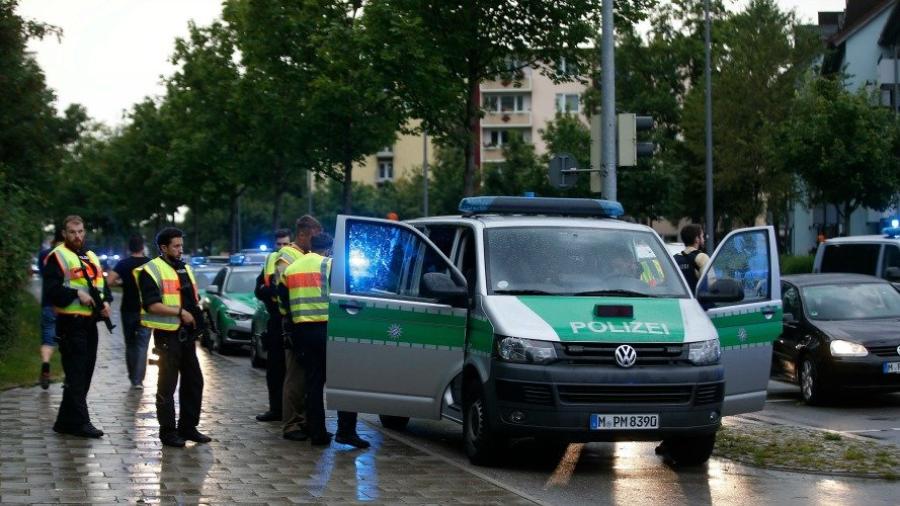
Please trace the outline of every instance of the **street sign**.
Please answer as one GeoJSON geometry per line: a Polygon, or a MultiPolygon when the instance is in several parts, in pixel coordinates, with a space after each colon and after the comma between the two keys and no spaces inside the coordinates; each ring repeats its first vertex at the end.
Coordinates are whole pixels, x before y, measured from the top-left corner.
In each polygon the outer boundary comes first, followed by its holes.
{"type": "Polygon", "coordinates": [[[574,156],[568,153],[562,153],[554,156],[550,161],[549,172],[550,183],[557,188],[562,189],[570,188],[576,184],[578,177],[578,163],[574,156]]]}

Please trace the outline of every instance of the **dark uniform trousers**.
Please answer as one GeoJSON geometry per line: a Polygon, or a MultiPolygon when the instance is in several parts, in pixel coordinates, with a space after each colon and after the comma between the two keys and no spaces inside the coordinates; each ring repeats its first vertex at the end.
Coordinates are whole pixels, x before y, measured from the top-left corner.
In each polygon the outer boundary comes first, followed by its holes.
{"type": "Polygon", "coordinates": [[[282,401],[285,372],[285,354],[283,332],[281,322],[281,316],[275,307],[273,311],[267,307],[269,317],[263,343],[267,351],[266,368],[266,378],[269,401],[269,410],[276,414],[282,414],[282,401]]]}
{"type": "Polygon", "coordinates": [[[89,391],[96,362],[98,343],[97,322],[91,317],[60,314],[57,318],[57,331],[61,361],[65,376],[63,394],[55,426],[61,429],[77,429],[90,422],[86,399],[89,391]]]}
{"type": "Polygon", "coordinates": [[[183,342],[179,340],[178,333],[153,329],[154,342],[160,357],[158,365],[159,369],[156,401],[157,417],[160,427],[160,435],[174,433],[179,428],[184,429],[195,428],[199,423],[202,399],[203,378],[196,353],[196,344],[192,338],[183,342]],[[179,384],[179,374],[180,378],[179,398],[180,410],[178,422],[176,427],[175,403],[174,396],[176,388],[179,384]]]}
{"type": "MultiPolygon", "coordinates": [[[[315,322],[298,324],[298,334],[303,357],[303,362],[306,375],[307,391],[307,419],[310,437],[320,436],[326,432],[325,423],[324,388],[326,380],[326,364],[327,322],[315,322]]],[[[356,435],[357,413],[339,411],[337,433],[341,435],[356,435]]]]}
{"type": "Polygon", "coordinates": [[[284,434],[295,431],[307,432],[307,392],[306,377],[302,361],[302,351],[298,345],[299,338],[297,326],[290,322],[290,318],[284,318],[284,331],[289,333],[292,344],[289,349],[284,349],[284,339],[282,343],[285,359],[285,370],[283,386],[283,406],[282,416],[283,424],[282,429],[284,434]]]}

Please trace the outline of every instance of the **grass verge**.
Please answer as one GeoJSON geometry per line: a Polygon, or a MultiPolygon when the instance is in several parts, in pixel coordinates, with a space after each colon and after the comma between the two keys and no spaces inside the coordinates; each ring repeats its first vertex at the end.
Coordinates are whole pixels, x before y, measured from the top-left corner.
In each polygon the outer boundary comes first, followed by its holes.
{"type": "MultiPolygon", "coordinates": [[[[21,299],[20,307],[17,313],[20,318],[18,334],[9,339],[9,343],[4,349],[0,350],[0,390],[21,386],[29,386],[37,384],[41,366],[41,361],[39,352],[41,340],[40,335],[40,305],[31,294],[25,294],[21,299]]],[[[54,381],[59,380],[62,376],[62,369],[59,359],[59,354],[56,350],[51,361],[51,374],[54,381]]]]}
{"type": "Polygon", "coordinates": [[[726,421],[718,435],[715,451],[716,455],[759,467],[796,471],[848,475],[896,480],[900,477],[900,460],[898,448],[894,446],[844,437],[838,434],[797,427],[773,425],[741,419],[726,421]]]}

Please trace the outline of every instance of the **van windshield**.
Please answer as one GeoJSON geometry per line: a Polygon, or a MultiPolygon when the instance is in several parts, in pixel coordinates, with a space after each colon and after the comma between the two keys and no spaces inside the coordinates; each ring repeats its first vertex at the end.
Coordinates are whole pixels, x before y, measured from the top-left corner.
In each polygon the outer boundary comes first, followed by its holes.
{"type": "Polygon", "coordinates": [[[590,228],[526,227],[489,228],[485,232],[488,293],[498,295],[538,295],[662,297],[690,297],[666,249],[653,233],[639,231],[590,228]]]}

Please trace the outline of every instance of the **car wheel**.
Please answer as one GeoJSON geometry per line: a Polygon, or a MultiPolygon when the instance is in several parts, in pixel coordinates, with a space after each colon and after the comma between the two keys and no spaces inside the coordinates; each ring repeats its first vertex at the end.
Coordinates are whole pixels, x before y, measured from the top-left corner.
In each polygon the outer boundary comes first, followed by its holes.
{"type": "Polygon", "coordinates": [[[379,419],[382,426],[389,429],[401,431],[406,428],[410,419],[409,417],[394,416],[388,415],[379,415],[379,419]]]}
{"type": "Polygon", "coordinates": [[[261,357],[258,349],[259,343],[259,337],[255,337],[251,339],[251,344],[250,348],[251,356],[251,363],[252,367],[257,368],[265,368],[266,363],[261,357]]]}
{"type": "Polygon", "coordinates": [[[799,381],[803,400],[810,405],[821,405],[826,403],[826,399],[827,393],[824,388],[816,365],[810,357],[804,357],[801,362],[799,370],[799,381]]]}
{"type": "Polygon", "coordinates": [[[204,310],[203,315],[205,322],[206,331],[203,334],[201,338],[201,345],[211,352],[214,351],[214,345],[215,347],[214,338],[215,330],[213,329],[210,316],[208,312],[204,310]]]}
{"type": "Polygon", "coordinates": [[[715,434],[701,436],[672,438],[663,441],[661,447],[661,453],[668,459],[672,461],[675,465],[688,467],[701,465],[707,462],[713,451],[716,438],[715,434]]]}
{"type": "Polygon", "coordinates": [[[471,463],[482,466],[493,465],[497,463],[505,442],[504,437],[490,428],[488,421],[488,414],[482,386],[476,381],[471,381],[467,389],[463,404],[463,434],[465,451],[471,463]]]}

